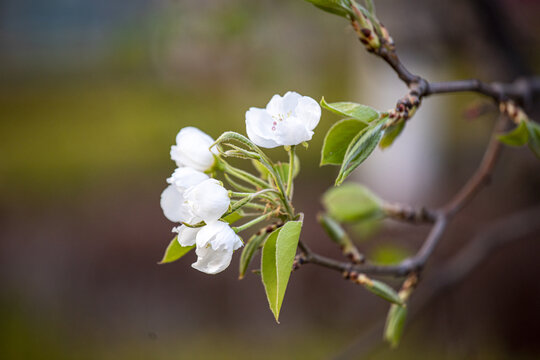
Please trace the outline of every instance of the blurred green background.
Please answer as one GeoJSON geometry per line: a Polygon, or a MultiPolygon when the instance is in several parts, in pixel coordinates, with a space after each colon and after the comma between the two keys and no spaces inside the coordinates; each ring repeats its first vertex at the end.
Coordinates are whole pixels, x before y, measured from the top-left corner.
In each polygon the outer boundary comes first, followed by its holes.
{"type": "MultiPolygon", "coordinates": [[[[244,133],[244,113],[250,106],[263,107],[273,94],[293,90],[317,99],[357,101],[386,110],[406,91],[388,67],[364,51],[345,21],[299,0],[200,0],[168,1],[10,0],[0,3],[0,237],[0,357],[7,359],[174,359],[328,359],[346,351],[354,359],[364,350],[352,347],[370,325],[385,316],[388,305],[326,270],[308,266],[294,273],[283,305],[281,325],[275,324],[256,274],[236,281],[237,254],[229,270],[213,277],[191,270],[194,255],[168,266],[156,265],[171,237],[171,224],[162,215],[158,199],[174,166],[168,154],[177,132],[186,125],[197,126],[215,138],[228,129],[244,133]]],[[[537,358],[540,354],[540,289],[538,278],[539,233],[506,247],[466,281],[429,304],[408,328],[401,347],[393,352],[384,348],[371,355],[377,358],[452,359],[537,358]]],[[[407,66],[431,80],[477,77],[487,80],[507,80],[539,71],[540,2],[532,0],[507,1],[410,1],[376,0],[380,17],[391,32],[407,66]]],[[[486,115],[468,122],[463,115],[481,98],[466,94],[428,100],[393,148],[376,154],[353,176],[389,200],[431,205],[440,204],[459,188],[476,166],[496,114],[488,105],[486,115]]],[[[540,201],[539,161],[525,149],[509,149],[504,155],[492,185],[456,220],[427,270],[434,269],[474,235],[480,225],[540,201]]],[[[339,258],[339,254],[314,223],[321,193],[332,184],[337,169],[317,167],[323,135],[337,118],[325,112],[308,151],[301,150],[302,172],[296,183],[296,207],[306,213],[304,240],[320,251],[339,258]]],[[[355,229],[361,248],[380,262],[393,263],[417,250],[428,229],[389,223],[373,238],[366,227],[355,229]]],[[[271,151],[272,156],[286,158],[283,150],[271,151]]]]}

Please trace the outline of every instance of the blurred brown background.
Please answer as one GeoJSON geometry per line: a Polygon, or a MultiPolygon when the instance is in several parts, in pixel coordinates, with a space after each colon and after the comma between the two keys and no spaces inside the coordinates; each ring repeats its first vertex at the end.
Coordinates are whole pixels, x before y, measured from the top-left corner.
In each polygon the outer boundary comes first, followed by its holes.
{"type": "MultiPolygon", "coordinates": [[[[174,166],[168,154],[178,130],[194,124],[215,138],[226,129],[244,132],[244,113],[250,106],[263,107],[273,94],[294,90],[317,99],[357,101],[385,110],[392,107],[406,89],[386,65],[364,51],[343,19],[324,13],[302,0],[210,0],[168,1],[11,0],[0,2],[0,284],[0,356],[5,359],[326,359],[344,353],[355,359],[364,351],[361,334],[386,315],[387,303],[342,280],[339,274],[308,265],[293,274],[283,307],[280,325],[275,324],[257,274],[237,281],[238,252],[228,270],[214,277],[191,270],[194,254],[168,266],[156,265],[173,234],[159,206],[159,197],[174,166]]],[[[539,358],[540,350],[539,232],[533,232],[503,247],[460,282],[429,302],[408,325],[401,347],[393,352],[385,348],[370,353],[373,358],[450,359],[539,358]]],[[[540,2],[535,0],[477,1],[378,0],[378,14],[395,39],[400,55],[411,70],[436,81],[473,77],[485,80],[509,81],[520,75],[539,73],[540,2]]],[[[353,175],[388,200],[435,206],[441,204],[462,185],[477,165],[497,113],[492,109],[474,121],[462,115],[482,99],[472,93],[427,99],[394,147],[376,154],[353,175]]],[[[506,149],[491,186],[458,216],[429,263],[426,278],[489,223],[540,202],[540,162],[526,149],[506,149]]],[[[323,135],[337,117],[325,112],[308,151],[301,150],[302,172],[296,183],[296,208],[307,213],[303,239],[318,251],[340,256],[314,223],[321,193],[332,184],[336,168],[317,168],[323,135]]],[[[428,229],[386,222],[376,235],[368,238],[366,228],[356,229],[360,248],[380,262],[393,262],[416,251],[428,229]]],[[[533,117],[540,119],[538,108],[533,101],[533,117]]],[[[283,151],[272,151],[272,156],[285,157],[283,151]]]]}

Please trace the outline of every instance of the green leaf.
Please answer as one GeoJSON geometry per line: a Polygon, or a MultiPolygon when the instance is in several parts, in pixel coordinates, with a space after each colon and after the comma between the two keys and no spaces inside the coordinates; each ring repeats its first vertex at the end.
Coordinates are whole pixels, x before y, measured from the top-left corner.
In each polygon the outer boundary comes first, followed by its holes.
{"type": "Polygon", "coordinates": [[[373,218],[382,215],[381,200],[372,193],[369,189],[362,185],[355,183],[347,183],[340,187],[332,188],[327,191],[323,196],[322,201],[325,208],[331,217],[341,222],[354,222],[373,218]]]}
{"type": "Polygon", "coordinates": [[[353,139],[360,131],[366,127],[365,123],[356,119],[344,119],[337,122],[330,128],[325,137],[321,154],[321,159],[320,166],[331,164],[334,165],[341,165],[348,146],[353,139]]]}
{"type": "Polygon", "coordinates": [[[394,304],[402,305],[403,301],[395,290],[388,285],[382,282],[377,280],[369,279],[364,276],[366,280],[360,280],[359,283],[364,286],[367,290],[380,297],[394,304]]]}
{"type": "Polygon", "coordinates": [[[390,343],[393,348],[397,347],[400,341],[402,335],[407,314],[407,308],[399,305],[393,304],[390,308],[387,317],[385,327],[384,335],[384,339],[390,343]]]}
{"type": "Polygon", "coordinates": [[[355,236],[355,241],[358,242],[365,241],[377,234],[381,230],[382,226],[382,220],[384,217],[381,212],[380,216],[372,217],[373,218],[364,219],[360,222],[355,223],[350,226],[350,230],[355,236]]]}
{"type": "Polygon", "coordinates": [[[240,260],[239,271],[239,279],[242,279],[244,277],[251,260],[257,249],[261,246],[267,236],[266,232],[262,234],[256,234],[251,237],[246,244],[242,252],[240,260]]]}
{"type": "Polygon", "coordinates": [[[390,265],[397,264],[411,255],[410,251],[404,248],[400,247],[396,245],[382,245],[376,247],[371,253],[370,257],[373,262],[374,263],[382,265],[390,265]]]}
{"type": "Polygon", "coordinates": [[[507,133],[498,136],[499,141],[507,145],[512,146],[522,146],[527,144],[529,136],[529,132],[526,121],[521,121],[513,130],[507,133]]]}
{"type": "Polygon", "coordinates": [[[267,179],[270,174],[266,167],[258,161],[254,160],[252,160],[252,163],[254,167],[259,173],[263,179],[267,179]]]}
{"type": "Polygon", "coordinates": [[[262,279],[266,292],[270,308],[274,315],[277,322],[279,323],[279,315],[286,288],[290,277],[302,226],[302,221],[289,221],[281,228],[271,233],[266,240],[262,251],[261,268],[262,279]]]}
{"type": "Polygon", "coordinates": [[[540,158],[540,125],[537,123],[531,121],[527,121],[527,126],[529,134],[529,147],[533,152],[536,156],[540,158]]]}
{"type": "Polygon", "coordinates": [[[314,5],[319,8],[327,12],[335,14],[340,16],[345,17],[352,14],[351,6],[350,4],[350,0],[306,0],[314,5]]]}
{"type": "Polygon", "coordinates": [[[336,181],[336,186],[341,185],[348,175],[366,159],[373,152],[380,140],[384,131],[383,126],[386,118],[382,119],[382,120],[370,125],[359,132],[351,142],[348,147],[336,181]]]}
{"type": "MultiPolygon", "coordinates": [[[[276,171],[282,180],[283,183],[287,183],[288,180],[289,164],[288,162],[282,163],[281,162],[276,165],[275,166],[276,171]]],[[[295,155],[293,174],[293,180],[297,176],[300,170],[300,162],[299,158],[295,155]]]]}
{"type": "Polygon", "coordinates": [[[320,105],[326,109],[337,114],[347,117],[353,118],[363,122],[367,124],[368,123],[379,118],[380,115],[378,111],[368,106],[350,102],[343,102],[327,103],[323,97],[321,100],[320,105]]]}
{"type": "Polygon", "coordinates": [[[195,245],[191,246],[184,247],[179,244],[176,237],[169,243],[162,260],[157,264],[163,264],[173,262],[179,259],[189,252],[191,249],[195,248],[195,245]]]}
{"type": "Polygon", "coordinates": [[[232,224],[237,221],[242,219],[243,218],[242,214],[238,211],[236,211],[224,217],[225,218],[221,219],[229,224],[232,224]]]}
{"type": "Polygon", "coordinates": [[[400,135],[403,130],[405,126],[405,121],[402,121],[399,123],[391,126],[386,129],[382,138],[378,146],[382,149],[384,149],[392,145],[396,138],[400,135]]]}

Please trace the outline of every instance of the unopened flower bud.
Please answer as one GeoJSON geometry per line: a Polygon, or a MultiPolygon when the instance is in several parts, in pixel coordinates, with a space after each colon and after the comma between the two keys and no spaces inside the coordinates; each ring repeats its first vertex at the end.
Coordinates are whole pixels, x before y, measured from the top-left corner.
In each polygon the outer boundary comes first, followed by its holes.
{"type": "Polygon", "coordinates": [[[202,272],[209,274],[216,274],[226,269],[230,264],[234,250],[240,248],[243,244],[241,240],[227,223],[220,221],[215,221],[201,228],[196,235],[196,242],[197,246],[196,251],[198,258],[196,262],[192,264],[192,267],[202,272]]]}
{"type": "Polygon", "coordinates": [[[188,167],[182,167],[175,170],[171,177],[166,180],[170,185],[162,192],[161,197],[160,204],[165,216],[171,221],[175,222],[196,223],[202,221],[202,219],[194,214],[185,197],[185,191],[189,188],[199,184],[209,178],[206,174],[188,167]]]}
{"type": "Polygon", "coordinates": [[[207,171],[212,167],[215,161],[213,152],[215,152],[214,148],[210,151],[210,147],[215,141],[208,135],[197,128],[193,127],[185,127],[177,134],[176,141],[177,144],[172,146],[170,154],[172,159],[176,162],[177,166],[181,167],[186,166],[201,171],[207,171]]]}
{"type": "Polygon", "coordinates": [[[184,247],[188,246],[192,246],[196,244],[196,236],[201,229],[202,228],[191,228],[184,225],[181,225],[181,226],[173,228],[173,230],[171,231],[178,233],[177,238],[178,243],[182,246],[184,247]]]}
{"type": "Polygon", "coordinates": [[[184,195],[189,207],[193,214],[205,221],[207,223],[217,220],[228,210],[230,203],[230,199],[228,191],[215,179],[207,179],[199,184],[188,189],[186,191],[184,195]]]}

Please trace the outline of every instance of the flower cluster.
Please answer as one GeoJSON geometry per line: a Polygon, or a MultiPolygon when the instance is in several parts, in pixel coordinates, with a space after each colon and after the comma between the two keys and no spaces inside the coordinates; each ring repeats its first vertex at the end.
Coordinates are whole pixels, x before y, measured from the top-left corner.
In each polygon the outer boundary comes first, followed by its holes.
{"type": "Polygon", "coordinates": [[[237,133],[226,132],[216,142],[209,135],[194,127],[184,127],[176,137],[176,144],[171,147],[171,158],[178,166],[167,180],[169,185],[161,194],[161,206],[167,219],[180,225],[172,229],[177,233],[178,244],[183,247],[196,246],[197,261],[191,265],[196,269],[209,274],[215,274],[224,270],[229,266],[234,251],[244,244],[236,233],[274,216],[289,220],[295,217],[291,203],[294,153],[294,146],[310,140],[321,116],[321,108],[314,99],[288,91],[284,96],[275,95],[264,109],[252,108],[246,112],[246,128],[249,139],[237,133]],[[290,155],[290,159],[287,176],[278,171],[278,165],[271,162],[259,147],[272,148],[286,145],[290,155]],[[231,156],[250,159],[260,164],[271,177],[258,177],[236,168],[227,163],[224,158],[231,156]],[[233,228],[222,218],[236,212],[241,217],[259,216],[239,227],[233,228]],[[226,180],[239,192],[229,191],[223,187],[222,183],[207,174],[215,174],[218,169],[224,171],[226,180]],[[244,206],[257,210],[249,214],[239,210],[244,206]],[[231,176],[251,186],[247,187],[232,181],[231,176]],[[231,196],[242,198],[231,204],[231,196]],[[230,150],[225,151],[222,146],[229,146],[230,150]],[[238,141],[243,147],[234,145],[238,141]]]}
{"type": "Polygon", "coordinates": [[[178,167],[167,181],[170,185],[164,190],[161,196],[161,206],[165,215],[169,220],[183,224],[173,229],[178,235],[178,241],[181,246],[188,246],[197,245],[196,252],[198,259],[192,266],[198,270],[210,274],[214,274],[224,270],[231,262],[233,251],[242,246],[242,242],[228,224],[218,220],[228,211],[230,204],[229,192],[215,179],[211,178],[202,171],[210,171],[215,162],[214,155],[210,148],[214,141],[211,137],[195,127],[186,127],[179,132],[176,138],[177,144],[171,147],[171,157],[176,163],[178,167]],[[202,222],[206,223],[203,227],[191,228],[184,224],[197,225],[202,222]]]}

